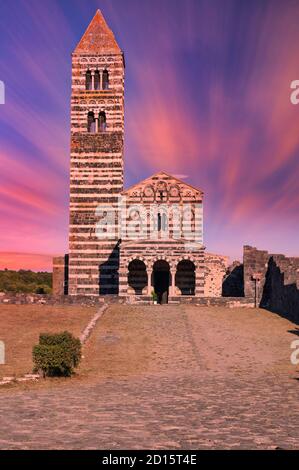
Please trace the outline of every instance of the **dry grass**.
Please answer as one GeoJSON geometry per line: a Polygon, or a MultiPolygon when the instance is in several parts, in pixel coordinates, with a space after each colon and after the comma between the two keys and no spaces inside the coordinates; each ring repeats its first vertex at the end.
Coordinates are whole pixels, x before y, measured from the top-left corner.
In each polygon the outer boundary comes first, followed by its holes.
{"type": "MultiPolygon", "coordinates": [[[[197,371],[212,377],[227,375],[257,376],[266,374],[295,373],[296,369],[290,362],[290,342],[296,338],[293,331],[295,327],[291,322],[265,310],[238,308],[234,309],[190,306],[133,306],[116,304],[109,307],[99,321],[83,349],[83,358],[75,376],[70,379],[49,379],[36,383],[18,384],[17,388],[48,387],[56,387],[71,384],[85,383],[110,378],[140,376],[150,374],[160,374],[165,375],[197,371]]],[[[30,372],[32,368],[31,355],[32,345],[38,341],[39,333],[43,331],[53,332],[67,329],[78,336],[95,312],[96,308],[75,307],[16,306],[5,306],[0,309],[0,338],[7,342],[7,365],[0,367],[0,376],[30,372]]]]}
{"type": "Polygon", "coordinates": [[[98,377],[111,377],[158,373],[169,373],[197,369],[210,375],[244,374],[256,376],[260,374],[290,372],[295,369],[290,362],[290,342],[297,337],[289,332],[295,327],[291,322],[265,310],[246,308],[235,309],[188,306],[173,307],[169,306],[136,306],[116,305],[108,308],[101,319],[84,349],[84,357],[79,372],[81,376],[98,377]]]}
{"type": "Polygon", "coordinates": [[[161,310],[154,309],[150,307],[143,307],[120,305],[113,305],[108,308],[98,323],[93,333],[84,348],[84,356],[79,371],[79,375],[87,375],[90,377],[108,377],[134,375],[138,375],[144,372],[151,370],[153,361],[155,354],[155,343],[160,346],[160,338],[156,339],[155,332],[162,327],[163,319],[161,316],[161,310]]]}
{"type": "Polygon", "coordinates": [[[4,376],[19,376],[23,374],[32,372],[32,346],[38,342],[40,332],[58,332],[67,330],[78,336],[85,327],[96,311],[94,307],[64,306],[28,305],[0,305],[0,340],[5,341],[6,365],[0,365],[0,378],[4,376]]]}

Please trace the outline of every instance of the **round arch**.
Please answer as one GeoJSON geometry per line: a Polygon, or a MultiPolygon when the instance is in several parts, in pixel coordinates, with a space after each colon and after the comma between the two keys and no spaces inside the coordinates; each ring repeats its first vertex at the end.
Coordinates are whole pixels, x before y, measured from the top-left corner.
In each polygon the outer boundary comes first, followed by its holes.
{"type": "Polygon", "coordinates": [[[180,295],[195,295],[195,281],[196,277],[195,275],[196,267],[194,262],[190,259],[183,259],[178,262],[177,267],[175,278],[175,283],[176,287],[180,290],[180,295]]]}
{"type": "Polygon", "coordinates": [[[172,260],[168,257],[164,256],[156,256],[151,259],[151,262],[149,266],[151,270],[154,270],[154,265],[159,261],[164,261],[169,264],[169,269],[172,270],[173,268],[173,264],[172,260]]]}
{"type": "Polygon", "coordinates": [[[196,270],[197,266],[197,262],[193,256],[182,256],[176,263],[175,268],[176,266],[176,270],[177,268],[179,263],[181,263],[183,261],[188,261],[192,262],[195,267],[196,270]]]}
{"type": "Polygon", "coordinates": [[[153,273],[152,271],[154,291],[157,295],[158,299],[158,303],[163,304],[168,302],[169,289],[171,282],[171,277],[170,266],[169,262],[165,259],[159,259],[156,260],[153,264],[153,273]]]}
{"type": "Polygon", "coordinates": [[[142,291],[147,287],[148,279],[146,265],[143,260],[135,258],[129,262],[128,267],[128,285],[133,291],[136,295],[140,295],[144,292],[142,291]]]}

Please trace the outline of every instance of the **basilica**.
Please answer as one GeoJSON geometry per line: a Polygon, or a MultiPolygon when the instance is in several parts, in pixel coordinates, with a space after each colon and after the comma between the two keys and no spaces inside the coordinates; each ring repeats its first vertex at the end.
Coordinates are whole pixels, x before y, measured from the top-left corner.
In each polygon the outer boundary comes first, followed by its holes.
{"type": "Polygon", "coordinates": [[[221,297],[222,280],[225,274],[227,257],[207,253],[203,244],[203,191],[167,173],[160,171],[129,188],[123,188],[124,148],[124,103],[125,57],[99,9],[72,54],[71,133],[70,164],[70,192],[69,251],[67,255],[54,258],[53,275],[53,294],[75,296],[120,296],[132,301],[139,298],[145,301],[155,298],[159,303],[176,302],[183,297],[221,297]]]}

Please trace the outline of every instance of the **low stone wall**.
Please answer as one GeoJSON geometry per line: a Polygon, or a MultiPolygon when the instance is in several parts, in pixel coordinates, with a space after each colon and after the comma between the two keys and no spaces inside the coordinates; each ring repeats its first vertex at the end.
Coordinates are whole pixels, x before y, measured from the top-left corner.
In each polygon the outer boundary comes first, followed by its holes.
{"type": "Polygon", "coordinates": [[[254,298],[234,297],[197,297],[189,298],[181,297],[178,303],[185,304],[194,304],[202,306],[220,307],[231,308],[238,308],[242,307],[247,308],[254,308],[254,298]]]}
{"type": "Polygon", "coordinates": [[[94,316],[90,321],[80,336],[81,345],[82,344],[84,344],[86,342],[97,323],[104,313],[105,311],[108,307],[108,305],[103,304],[98,310],[96,314],[94,316]]]}
{"type": "MultiPolygon", "coordinates": [[[[12,294],[0,293],[0,304],[16,304],[14,305],[27,304],[56,305],[72,305],[95,306],[99,306],[104,304],[120,303],[118,304],[129,303],[139,303],[152,304],[151,296],[134,296],[122,297],[110,295],[100,297],[76,296],[57,296],[49,295],[27,294],[12,294]]],[[[179,297],[169,297],[169,303],[180,303],[184,304],[189,303],[207,306],[240,307],[254,307],[254,299],[241,297],[207,297],[185,296],[179,297]]]]}
{"type": "MultiPolygon", "coordinates": [[[[236,297],[182,297],[179,299],[179,303],[184,304],[194,304],[202,306],[224,307],[229,308],[238,308],[242,307],[247,308],[254,308],[254,298],[236,297]]],[[[171,303],[171,298],[170,301],[171,303]]]]}
{"type": "Polygon", "coordinates": [[[28,294],[18,293],[20,294],[6,293],[0,293],[0,304],[33,304],[56,305],[75,305],[94,306],[102,304],[104,301],[104,297],[73,296],[66,296],[62,295],[60,296],[50,295],[28,294]]]}
{"type": "Polygon", "coordinates": [[[208,306],[214,306],[232,308],[238,308],[242,307],[247,308],[253,308],[254,306],[254,299],[252,298],[236,297],[220,297],[216,298],[205,298],[199,299],[196,303],[197,305],[208,306]]]}
{"type": "MultiPolygon", "coordinates": [[[[178,297],[170,296],[168,299],[168,304],[172,305],[175,304],[188,304],[206,306],[215,306],[233,308],[245,307],[250,308],[254,307],[254,298],[234,297],[210,297],[188,296],[184,296],[178,297]]],[[[136,295],[134,296],[128,296],[126,299],[126,303],[130,304],[134,304],[145,305],[153,304],[151,297],[147,296],[140,296],[136,295]]]]}

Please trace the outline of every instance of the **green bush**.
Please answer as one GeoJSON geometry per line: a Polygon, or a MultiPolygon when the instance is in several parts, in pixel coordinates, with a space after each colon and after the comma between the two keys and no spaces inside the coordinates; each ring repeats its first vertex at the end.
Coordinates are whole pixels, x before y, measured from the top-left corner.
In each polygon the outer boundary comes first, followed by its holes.
{"type": "Polygon", "coordinates": [[[43,294],[41,295],[50,294],[51,292],[51,288],[50,290],[49,286],[45,285],[40,285],[42,286],[38,286],[35,291],[36,294],[43,294]]]}
{"type": "Polygon", "coordinates": [[[39,344],[33,347],[33,353],[34,371],[37,372],[42,371],[44,376],[70,376],[74,372],[74,368],[78,366],[81,359],[81,343],[79,339],[74,337],[71,333],[66,331],[58,334],[40,334],[39,340],[39,344]]]}
{"type": "Polygon", "coordinates": [[[151,296],[153,301],[157,301],[158,300],[158,296],[156,292],[154,290],[151,292],[151,296]]]}

